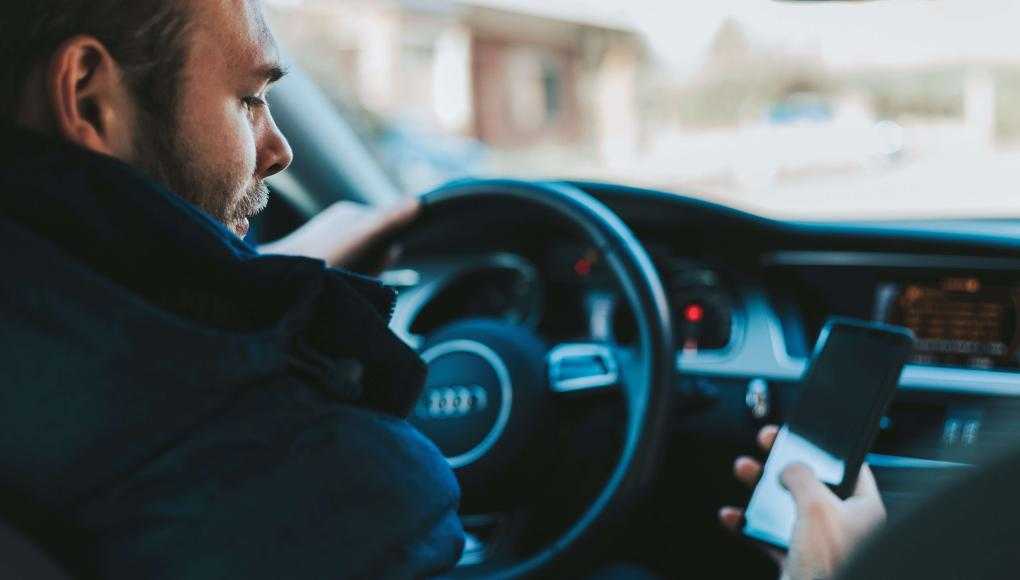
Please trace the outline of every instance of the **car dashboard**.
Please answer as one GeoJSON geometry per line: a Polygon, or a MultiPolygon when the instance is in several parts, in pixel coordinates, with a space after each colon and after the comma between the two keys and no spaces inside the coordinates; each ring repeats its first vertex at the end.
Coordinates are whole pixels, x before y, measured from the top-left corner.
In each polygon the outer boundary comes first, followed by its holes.
{"type": "MultiPolygon", "coordinates": [[[[911,326],[919,345],[902,375],[897,396],[881,424],[881,432],[869,458],[891,514],[907,508],[939,482],[951,480],[968,465],[1014,440],[1013,425],[1020,425],[1020,409],[1011,410],[1020,393],[1020,311],[1020,225],[997,221],[842,223],[779,222],[679,195],[601,184],[576,184],[611,207],[637,235],[658,269],[669,303],[676,346],[677,389],[681,394],[664,467],[664,488],[655,505],[687,515],[692,527],[670,533],[704,535],[719,505],[747,501],[747,491],[733,483],[730,468],[736,454],[755,452],[754,435],[763,424],[781,422],[796,400],[798,386],[822,323],[833,314],[911,326]]],[[[430,246],[427,233],[417,240],[418,250],[382,278],[400,291],[392,328],[413,346],[445,323],[464,317],[493,317],[531,326],[550,341],[601,340],[626,345],[636,341],[634,322],[598,253],[556,226],[507,208],[500,223],[477,226],[465,214],[456,225],[460,235],[430,246]]],[[[454,224],[435,224],[448,233],[454,224]]]]}

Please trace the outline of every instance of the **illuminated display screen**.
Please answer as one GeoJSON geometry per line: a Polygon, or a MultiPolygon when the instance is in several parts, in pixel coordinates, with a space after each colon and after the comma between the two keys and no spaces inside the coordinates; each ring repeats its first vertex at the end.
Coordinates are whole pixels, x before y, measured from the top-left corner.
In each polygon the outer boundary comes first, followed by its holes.
{"type": "Polygon", "coordinates": [[[918,282],[880,284],[877,290],[875,316],[877,320],[908,327],[917,335],[916,347],[910,362],[916,364],[930,364],[992,369],[996,368],[1013,369],[1020,368],[1016,350],[1018,289],[1004,286],[986,285],[981,279],[972,277],[948,277],[943,279],[918,282]]]}

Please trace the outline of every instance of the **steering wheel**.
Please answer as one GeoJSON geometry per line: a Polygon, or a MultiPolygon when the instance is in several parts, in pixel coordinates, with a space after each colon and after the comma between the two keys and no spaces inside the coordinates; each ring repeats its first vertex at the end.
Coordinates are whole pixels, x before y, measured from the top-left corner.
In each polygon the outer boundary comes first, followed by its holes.
{"type": "Polygon", "coordinates": [[[423,195],[421,217],[399,236],[463,210],[478,212],[485,220],[486,208],[527,205],[573,230],[600,253],[635,317],[637,332],[637,348],[629,349],[593,341],[548,346],[533,330],[506,322],[487,320],[456,321],[428,336],[419,351],[429,368],[427,384],[410,421],[438,445],[455,471],[465,498],[486,498],[493,489],[517,477],[534,441],[529,439],[558,397],[570,397],[572,392],[596,388],[619,388],[626,407],[625,426],[613,468],[594,498],[564,532],[531,553],[472,562],[466,557],[452,574],[456,577],[514,578],[547,573],[595,543],[649,482],[667,421],[676,371],[669,310],[663,287],[653,263],[631,231],[610,209],[583,191],[567,184],[500,180],[464,180],[423,195]]]}

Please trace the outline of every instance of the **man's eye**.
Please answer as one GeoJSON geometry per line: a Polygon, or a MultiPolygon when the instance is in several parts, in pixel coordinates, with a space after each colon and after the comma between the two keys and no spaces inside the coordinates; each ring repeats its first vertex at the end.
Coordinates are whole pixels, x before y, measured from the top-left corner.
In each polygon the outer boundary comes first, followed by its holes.
{"type": "Polygon", "coordinates": [[[257,96],[247,96],[242,99],[245,105],[250,108],[255,108],[264,106],[268,103],[262,98],[257,96]]]}

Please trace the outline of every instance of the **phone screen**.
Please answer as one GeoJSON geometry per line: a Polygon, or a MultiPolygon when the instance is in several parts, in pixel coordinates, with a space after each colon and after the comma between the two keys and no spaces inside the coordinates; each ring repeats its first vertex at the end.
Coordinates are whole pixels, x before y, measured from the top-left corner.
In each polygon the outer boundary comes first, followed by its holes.
{"type": "Polygon", "coordinates": [[[790,463],[800,462],[810,466],[819,479],[833,487],[838,495],[845,496],[852,491],[863,460],[877,433],[879,421],[893,395],[903,366],[912,349],[913,337],[909,330],[881,324],[838,319],[829,322],[822,331],[812,360],[802,383],[799,399],[789,421],[781,430],[774,444],[745,514],[744,534],[749,537],[782,548],[789,546],[796,514],[793,499],[780,482],[780,474],[790,463]]]}

